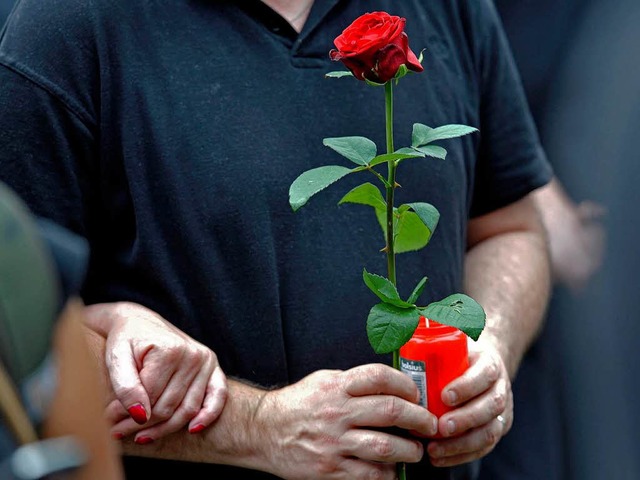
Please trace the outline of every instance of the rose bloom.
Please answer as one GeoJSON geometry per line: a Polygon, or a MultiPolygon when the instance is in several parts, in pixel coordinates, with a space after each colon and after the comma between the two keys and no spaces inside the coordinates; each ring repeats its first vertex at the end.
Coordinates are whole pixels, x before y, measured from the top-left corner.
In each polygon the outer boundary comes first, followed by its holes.
{"type": "Polygon", "coordinates": [[[341,61],[353,73],[356,78],[382,84],[393,78],[403,64],[410,70],[416,72],[421,72],[423,68],[415,54],[409,48],[407,35],[404,31],[406,20],[400,17],[390,15],[385,12],[372,12],[360,16],[337,37],[334,41],[336,48],[330,51],[330,60],[341,61]]]}

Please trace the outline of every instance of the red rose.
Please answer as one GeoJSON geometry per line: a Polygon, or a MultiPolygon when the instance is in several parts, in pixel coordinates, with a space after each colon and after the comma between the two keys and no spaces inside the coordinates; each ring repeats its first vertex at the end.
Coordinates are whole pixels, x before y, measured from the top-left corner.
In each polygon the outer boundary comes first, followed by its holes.
{"type": "Polygon", "coordinates": [[[378,83],[385,83],[394,77],[402,65],[415,72],[421,72],[423,68],[415,54],[409,48],[407,35],[404,31],[406,19],[396,16],[392,16],[385,12],[372,12],[360,16],[335,39],[334,43],[337,48],[330,51],[330,59],[336,61],[340,60],[360,80],[368,80],[378,83]]]}

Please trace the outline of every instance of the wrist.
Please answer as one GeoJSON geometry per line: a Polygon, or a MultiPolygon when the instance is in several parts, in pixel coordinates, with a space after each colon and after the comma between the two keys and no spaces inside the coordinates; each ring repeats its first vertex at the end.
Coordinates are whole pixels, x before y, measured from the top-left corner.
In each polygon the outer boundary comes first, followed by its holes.
{"type": "Polygon", "coordinates": [[[277,466],[273,460],[276,449],[275,426],[278,417],[275,391],[268,391],[237,380],[229,380],[229,390],[228,399],[221,416],[216,422],[211,432],[213,435],[212,444],[217,446],[217,453],[221,456],[213,463],[225,463],[240,467],[249,468],[271,473],[275,473],[277,466]]]}
{"type": "Polygon", "coordinates": [[[252,432],[248,443],[252,446],[249,467],[258,469],[278,476],[282,469],[284,460],[280,456],[283,447],[278,433],[283,431],[281,408],[278,390],[267,391],[263,390],[257,390],[256,395],[251,407],[251,414],[248,419],[247,431],[252,432]]]}
{"type": "Polygon", "coordinates": [[[514,378],[514,376],[519,364],[519,356],[515,354],[507,338],[503,338],[504,336],[498,334],[498,332],[492,331],[491,327],[486,327],[478,340],[472,348],[476,350],[487,351],[487,350],[495,352],[500,358],[508,371],[510,378],[514,378]]]}
{"type": "Polygon", "coordinates": [[[86,326],[94,332],[105,338],[107,338],[111,330],[121,323],[126,316],[121,313],[126,307],[126,302],[114,302],[110,303],[102,303],[89,305],[85,306],[84,313],[84,322],[86,326]]]}

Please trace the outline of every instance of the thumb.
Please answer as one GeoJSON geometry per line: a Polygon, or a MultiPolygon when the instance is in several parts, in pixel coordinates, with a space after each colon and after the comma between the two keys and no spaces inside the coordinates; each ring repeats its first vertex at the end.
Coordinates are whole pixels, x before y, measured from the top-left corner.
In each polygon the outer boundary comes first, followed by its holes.
{"type": "Polygon", "coordinates": [[[149,396],[141,382],[133,352],[130,345],[127,341],[117,342],[109,349],[110,353],[107,359],[107,365],[114,393],[116,397],[135,422],[139,424],[144,424],[150,419],[151,406],[149,396]]]}

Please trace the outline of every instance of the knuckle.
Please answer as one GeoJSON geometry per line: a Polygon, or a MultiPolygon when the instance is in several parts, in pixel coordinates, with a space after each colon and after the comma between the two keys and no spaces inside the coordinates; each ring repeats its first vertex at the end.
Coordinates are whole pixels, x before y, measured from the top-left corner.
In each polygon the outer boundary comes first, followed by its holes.
{"type": "Polygon", "coordinates": [[[329,476],[337,472],[339,468],[339,463],[337,459],[333,455],[326,454],[322,455],[319,455],[318,460],[317,467],[317,471],[320,477],[329,476]]]}
{"type": "Polygon", "coordinates": [[[384,401],[383,407],[383,411],[384,417],[393,422],[399,419],[402,415],[404,410],[404,406],[402,402],[396,397],[390,397],[384,401]]]}
{"type": "Polygon", "coordinates": [[[213,351],[212,351],[208,349],[202,351],[203,357],[203,361],[202,359],[203,364],[205,364],[209,365],[212,371],[219,367],[219,365],[216,357],[213,351]]]}
{"type": "Polygon", "coordinates": [[[377,437],[371,441],[370,448],[380,460],[384,461],[389,459],[393,457],[395,453],[395,448],[394,450],[393,444],[389,438],[381,437],[377,437]]]}
{"type": "Polygon", "coordinates": [[[226,401],[227,398],[229,393],[228,385],[225,382],[225,384],[217,386],[213,390],[212,395],[216,397],[219,401],[226,401]]]}
{"type": "Polygon", "coordinates": [[[208,360],[209,356],[208,358],[207,352],[202,349],[198,348],[191,350],[191,356],[190,354],[191,359],[194,363],[201,364],[208,360]]]}
{"type": "Polygon", "coordinates": [[[119,399],[123,400],[126,404],[129,399],[136,397],[138,390],[135,386],[127,386],[117,385],[119,386],[114,385],[114,391],[119,399]]]}
{"type": "Polygon", "coordinates": [[[496,358],[492,357],[487,366],[487,377],[490,382],[495,382],[499,379],[500,375],[500,369],[496,358]]]}
{"type": "Polygon", "coordinates": [[[205,353],[200,350],[193,350],[189,352],[186,362],[185,362],[187,367],[192,370],[199,370],[207,361],[207,357],[205,353]]]}
{"type": "Polygon", "coordinates": [[[201,408],[197,404],[189,402],[189,403],[184,404],[181,409],[183,414],[186,418],[191,419],[195,417],[199,412],[201,408]]]}
{"type": "Polygon", "coordinates": [[[367,480],[383,480],[386,478],[392,478],[387,476],[385,471],[383,470],[381,466],[373,465],[366,473],[364,479],[367,480]]]}
{"type": "Polygon", "coordinates": [[[334,406],[326,405],[319,410],[319,417],[324,421],[328,423],[334,423],[341,419],[344,415],[344,411],[340,408],[334,406]]]}
{"type": "Polygon", "coordinates": [[[358,374],[365,378],[369,378],[373,380],[376,384],[383,386],[389,385],[392,381],[391,376],[392,371],[384,365],[380,364],[373,364],[368,366],[368,369],[359,371],[358,374]]]}
{"type": "Polygon", "coordinates": [[[498,433],[495,429],[491,428],[487,428],[485,431],[485,444],[491,446],[492,446],[496,445],[500,437],[498,433]]]}
{"type": "Polygon", "coordinates": [[[497,415],[503,412],[506,407],[506,402],[507,400],[505,392],[501,390],[498,390],[491,396],[492,412],[493,415],[497,415]]]}
{"type": "Polygon", "coordinates": [[[473,409],[465,416],[459,416],[456,420],[457,431],[465,431],[472,428],[477,427],[487,422],[485,418],[482,411],[478,411],[477,409],[473,409]]]}
{"type": "Polygon", "coordinates": [[[166,405],[161,405],[156,408],[155,406],[153,410],[153,415],[156,420],[160,421],[164,421],[168,419],[173,415],[175,409],[172,405],[164,404],[166,405]]]}
{"type": "Polygon", "coordinates": [[[184,352],[182,346],[175,344],[171,345],[163,347],[163,355],[167,361],[174,363],[180,361],[183,356],[184,352]]]}
{"type": "Polygon", "coordinates": [[[312,373],[316,378],[318,380],[317,385],[319,392],[324,393],[328,393],[333,392],[337,390],[344,390],[349,382],[349,379],[343,374],[336,376],[322,372],[319,372],[317,375],[312,373]]]}

